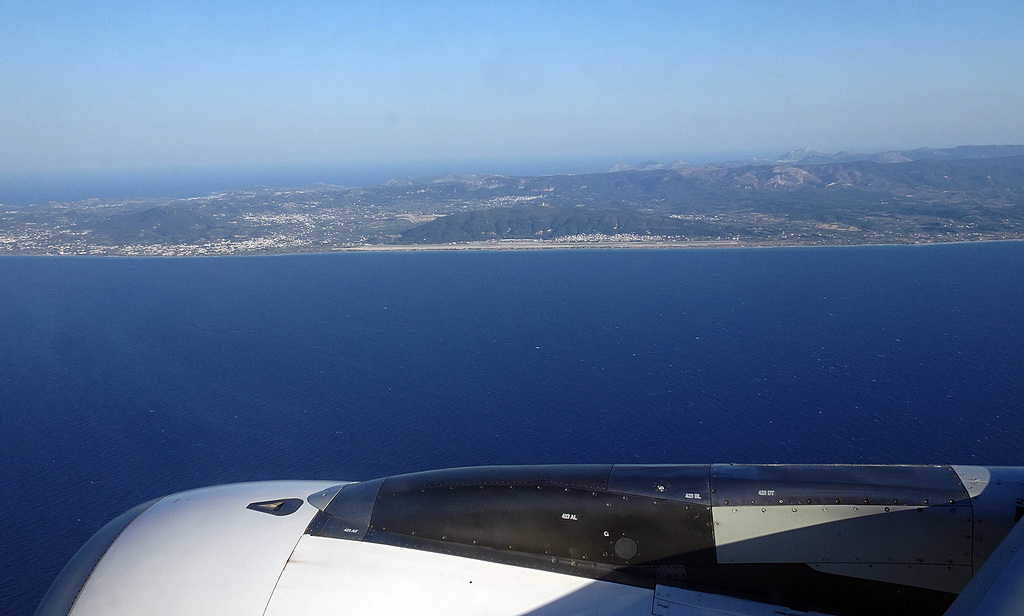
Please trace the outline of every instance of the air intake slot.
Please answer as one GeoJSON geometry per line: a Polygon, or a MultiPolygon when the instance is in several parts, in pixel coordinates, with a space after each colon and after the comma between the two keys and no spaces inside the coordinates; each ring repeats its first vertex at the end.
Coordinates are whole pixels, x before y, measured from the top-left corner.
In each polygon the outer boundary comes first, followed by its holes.
{"type": "Polygon", "coordinates": [[[277,516],[286,516],[296,512],[302,505],[304,501],[298,498],[289,498],[285,499],[281,499],[251,503],[247,505],[246,509],[252,510],[277,516]]]}

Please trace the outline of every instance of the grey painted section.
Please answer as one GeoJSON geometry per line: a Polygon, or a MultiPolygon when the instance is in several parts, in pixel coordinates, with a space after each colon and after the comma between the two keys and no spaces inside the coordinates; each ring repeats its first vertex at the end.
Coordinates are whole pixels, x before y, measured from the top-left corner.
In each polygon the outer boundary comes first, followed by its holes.
{"type": "Polygon", "coordinates": [[[980,495],[987,486],[991,478],[991,472],[987,467],[977,466],[951,465],[951,467],[958,476],[963,485],[972,499],[980,495]]]}
{"type": "Polygon", "coordinates": [[[971,565],[972,523],[971,509],[967,507],[921,507],[869,505],[795,506],[712,507],[718,563],[883,563],[971,565]]]}

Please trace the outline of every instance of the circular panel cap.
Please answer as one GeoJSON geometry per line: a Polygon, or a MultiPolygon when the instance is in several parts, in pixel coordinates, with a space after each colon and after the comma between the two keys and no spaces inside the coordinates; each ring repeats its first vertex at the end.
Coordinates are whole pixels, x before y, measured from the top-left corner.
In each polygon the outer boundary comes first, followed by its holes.
{"type": "Polygon", "coordinates": [[[638,549],[636,541],[631,538],[623,536],[616,541],[614,545],[615,555],[624,560],[629,560],[636,556],[638,549]]]}

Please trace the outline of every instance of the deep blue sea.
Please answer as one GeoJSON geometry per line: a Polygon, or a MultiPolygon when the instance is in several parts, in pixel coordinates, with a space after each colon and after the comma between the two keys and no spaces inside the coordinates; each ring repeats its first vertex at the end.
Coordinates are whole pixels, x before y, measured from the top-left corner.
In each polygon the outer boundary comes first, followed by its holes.
{"type": "Polygon", "coordinates": [[[635,463],[778,462],[1024,464],[1024,242],[914,247],[360,254],[188,259],[0,257],[0,486],[5,494],[0,537],[0,612],[27,616],[68,558],[101,524],[139,502],[174,491],[216,483],[279,478],[365,479],[400,472],[471,464],[613,462],[635,463]]]}

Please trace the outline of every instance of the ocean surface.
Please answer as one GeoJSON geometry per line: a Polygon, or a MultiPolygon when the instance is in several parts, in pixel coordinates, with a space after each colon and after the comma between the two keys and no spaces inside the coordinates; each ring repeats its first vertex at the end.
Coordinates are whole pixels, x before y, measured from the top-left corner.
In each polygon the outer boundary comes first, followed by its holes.
{"type": "Polygon", "coordinates": [[[72,553],[105,522],[136,503],[171,492],[217,483],[280,478],[360,479],[432,468],[479,464],[616,462],[633,463],[777,462],[942,463],[1024,465],[1024,242],[912,247],[354,254],[189,259],[0,257],[0,484],[5,494],[0,539],[0,613],[27,616],[72,553]]]}

